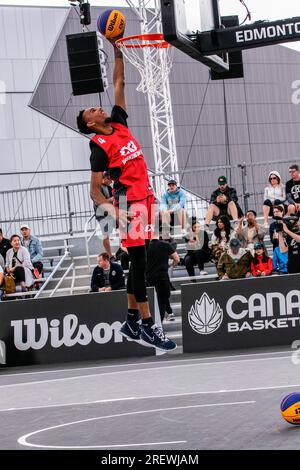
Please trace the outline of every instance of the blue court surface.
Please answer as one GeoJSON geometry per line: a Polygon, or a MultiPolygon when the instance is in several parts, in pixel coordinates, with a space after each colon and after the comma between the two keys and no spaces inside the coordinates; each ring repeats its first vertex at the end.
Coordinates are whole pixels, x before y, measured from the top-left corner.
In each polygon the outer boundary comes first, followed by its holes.
{"type": "Polygon", "coordinates": [[[279,408],[282,398],[289,393],[300,390],[300,366],[292,362],[292,350],[282,348],[195,355],[174,354],[149,358],[62,365],[40,366],[5,369],[0,369],[0,410],[1,422],[0,449],[62,449],[139,450],[266,449],[300,449],[300,427],[290,425],[282,419],[279,408]]]}

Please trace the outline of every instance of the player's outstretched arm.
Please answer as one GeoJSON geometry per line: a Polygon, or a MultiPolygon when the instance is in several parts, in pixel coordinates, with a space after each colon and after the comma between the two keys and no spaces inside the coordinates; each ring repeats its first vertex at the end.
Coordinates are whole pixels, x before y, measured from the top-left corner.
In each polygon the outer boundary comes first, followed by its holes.
{"type": "Polygon", "coordinates": [[[115,62],[113,74],[114,95],[115,101],[115,105],[122,107],[126,111],[125,87],[125,77],[124,66],[123,55],[121,51],[115,44],[115,40],[110,40],[113,46],[115,59],[115,62]]]}

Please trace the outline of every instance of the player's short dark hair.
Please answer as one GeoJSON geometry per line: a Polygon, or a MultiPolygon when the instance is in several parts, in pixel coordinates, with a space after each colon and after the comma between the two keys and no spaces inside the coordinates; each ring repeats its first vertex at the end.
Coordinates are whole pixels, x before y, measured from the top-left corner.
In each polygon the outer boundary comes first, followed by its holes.
{"type": "Polygon", "coordinates": [[[289,169],[293,169],[299,172],[299,165],[295,164],[293,164],[289,166],[289,169]]]}
{"type": "Polygon", "coordinates": [[[77,126],[80,132],[84,134],[89,134],[93,133],[93,130],[90,130],[92,129],[88,127],[83,117],[84,111],[86,110],[81,110],[78,115],[77,118],[77,126]]]}
{"type": "Polygon", "coordinates": [[[101,256],[104,262],[105,261],[109,261],[110,259],[109,255],[107,254],[109,253],[104,252],[102,253],[101,253],[97,256],[99,257],[101,256]]]}

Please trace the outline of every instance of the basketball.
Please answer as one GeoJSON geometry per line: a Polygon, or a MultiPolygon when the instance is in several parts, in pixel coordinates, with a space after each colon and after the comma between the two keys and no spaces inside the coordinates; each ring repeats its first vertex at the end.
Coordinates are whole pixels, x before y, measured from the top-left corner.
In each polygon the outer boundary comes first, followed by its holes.
{"type": "Polygon", "coordinates": [[[125,27],[126,22],[125,17],[120,11],[113,9],[109,9],[111,10],[107,10],[99,16],[97,24],[99,32],[108,39],[116,38],[124,33],[125,27]]]}
{"type": "Polygon", "coordinates": [[[291,424],[298,425],[300,425],[300,394],[299,392],[295,392],[288,395],[282,400],[280,408],[281,409],[281,413],[284,419],[291,424]]]}

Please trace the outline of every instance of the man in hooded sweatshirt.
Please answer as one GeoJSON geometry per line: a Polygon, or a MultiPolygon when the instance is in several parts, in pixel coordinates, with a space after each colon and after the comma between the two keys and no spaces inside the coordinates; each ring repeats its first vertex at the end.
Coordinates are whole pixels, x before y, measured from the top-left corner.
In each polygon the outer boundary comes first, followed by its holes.
{"type": "Polygon", "coordinates": [[[168,183],[168,190],[163,194],[161,199],[160,208],[162,220],[162,239],[170,239],[170,227],[174,227],[175,214],[177,214],[179,222],[181,226],[183,233],[185,229],[186,219],[185,207],[186,201],[186,193],[178,186],[176,180],[170,180],[168,183]]]}

